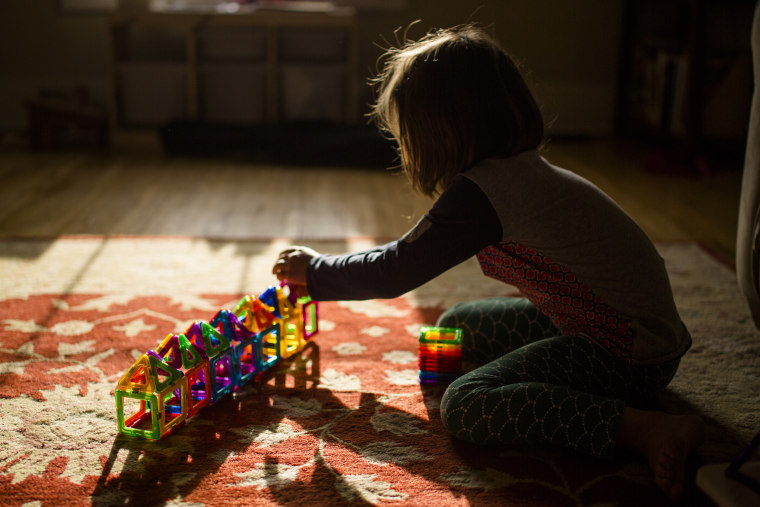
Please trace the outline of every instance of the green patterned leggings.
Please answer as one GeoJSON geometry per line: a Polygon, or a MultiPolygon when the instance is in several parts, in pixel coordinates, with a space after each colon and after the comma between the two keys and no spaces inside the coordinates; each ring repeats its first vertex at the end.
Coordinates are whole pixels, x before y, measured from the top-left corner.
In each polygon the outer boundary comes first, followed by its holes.
{"type": "Polygon", "coordinates": [[[675,374],[679,359],[655,365],[632,366],[615,357],[583,335],[561,336],[557,328],[528,300],[520,298],[498,298],[456,305],[442,315],[437,326],[463,328],[463,363],[483,365],[455,380],[445,392],[441,405],[442,420],[448,431],[458,438],[480,444],[506,443],[550,444],[572,449],[583,454],[611,458],[625,405],[641,408],[651,406],[658,390],[665,387],[675,374]]]}

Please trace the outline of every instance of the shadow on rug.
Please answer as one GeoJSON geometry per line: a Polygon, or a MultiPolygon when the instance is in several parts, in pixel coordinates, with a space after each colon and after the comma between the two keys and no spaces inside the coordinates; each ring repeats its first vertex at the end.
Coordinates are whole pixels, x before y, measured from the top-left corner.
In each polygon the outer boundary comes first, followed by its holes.
{"type": "MultiPolygon", "coordinates": [[[[637,457],[621,455],[614,462],[601,462],[551,449],[479,447],[453,440],[444,432],[438,413],[442,389],[421,389],[417,379],[416,339],[421,325],[433,323],[443,309],[462,300],[516,293],[509,287],[484,279],[476,263],[466,263],[401,299],[347,303],[323,303],[320,307],[320,330],[314,344],[265,381],[251,384],[205,409],[159,443],[117,436],[113,392],[116,381],[137,356],[154,347],[168,333],[185,329],[190,321],[208,319],[220,308],[232,305],[245,293],[257,293],[274,281],[268,269],[284,241],[217,242],[196,239],[83,237],[52,240],[0,241],[0,498],[8,505],[147,504],[198,505],[386,504],[405,505],[669,505],[653,485],[647,464],[637,457]]],[[[760,427],[758,404],[760,341],[736,286],[733,273],[693,244],[659,245],[670,272],[677,304],[695,342],[669,389],[661,396],[664,409],[697,412],[710,423],[710,438],[697,457],[703,463],[730,460],[760,427]]],[[[366,246],[360,241],[313,244],[324,252],[366,246]]],[[[691,488],[687,504],[707,502],[691,488]]]]}

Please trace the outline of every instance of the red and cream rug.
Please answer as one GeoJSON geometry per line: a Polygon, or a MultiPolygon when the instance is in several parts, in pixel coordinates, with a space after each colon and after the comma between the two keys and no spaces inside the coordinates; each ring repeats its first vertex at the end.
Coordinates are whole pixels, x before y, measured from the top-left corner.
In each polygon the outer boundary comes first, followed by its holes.
{"type": "MultiPolygon", "coordinates": [[[[155,347],[167,333],[185,330],[192,320],[209,320],[218,309],[235,304],[243,294],[258,294],[275,282],[269,269],[285,241],[215,241],[193,238],[90,237],[30,240],[0,239],[0,505],[339,505],[343,504],[584,506],[589,505],[669,505],[653,485],[647,465],[635,456],[621,456],[613,462],[600,462],[551,449],[481,448],[453,440],[443,430],[438,413],[441,388],[420,388],[417,370],[417,340],[420,326],[433,323],[443,309],[462,300],[515,293],[514,289],[484,278],[475,263],[466,263],[414,292],[394,300],[320,304],[320,331],[311,347],[266,382],[252,384],[200,412],[165,439],[154,443],[118,435],[113,390],[118,379],[140,354],[155,347]]],[[[694,244],[658,245],[668,265],[679,309],[694,338],[694,345],[661,402],[668,410],[700,412],[710,423],[710,439],[697,456],[704,463],[730,460],[760,427],[760,339],[737,288],[733,273],[694,244]]],[[[365,238],[309,244],[324,252],[343,252],[371,245],[365,238]]],[[[689,492],[691,501],[703,501],[695,491],[689,492]]]]}

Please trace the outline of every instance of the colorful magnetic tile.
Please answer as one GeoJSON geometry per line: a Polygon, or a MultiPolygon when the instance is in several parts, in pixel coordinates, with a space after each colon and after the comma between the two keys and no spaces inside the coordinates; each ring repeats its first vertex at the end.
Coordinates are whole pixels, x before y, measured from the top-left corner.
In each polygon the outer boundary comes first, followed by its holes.
{"type": "Polygon", "coordinates": [[[236,385],[236,369],[234,366],[234,349],[228,347],[227,349],[217,354],[213,358],[209,358],[210,372],[212,390],[210,403],[214,403],[226,394],[231,393],[236,385]]]}
{"type": "Polygon", "coordinates": [[[420,383],[427,384],[449,383],[461,374],[461,350],[462,332],[459,328],[423,327],[420,334],[418,354],[418,364],[420,383]]]}
{"type": "Polygon", "coordinates": [[[462,338],[462,330],[458,328],[449,328],[425,326],[421,328],[420,343],[441,342],[461,346],[462,338]]]}
{"type": "Polygon", "coordinates": [[[155,440],[159,439],[161,435],[161,429],[159,421],[158,400],[158,395],[153,392],[127,391],[116,389],[115,394],[117,412],[118,428],[120,432],[127,435],[140,437],[155,440]],[[139,407],[131,414],[125,413],[125,399],[139,402],[139,407]]]}
{"type": "Polygon", "coordinates": [[[118,429],[123,434],[154,440],[161,439],[208,404],[215,402],[247,382],[254,379],[283,359],[302,351],[310,338],[318,329],[318,306],[308,298],[296,299],[292,290],[286,296],[281,287],[273,287],[264,298],[276,306],[277,312],[254,296],[244,297],[233,311],[220,310],[210,322],[196,321],[183,333],[166,335],[155,350],[150,350],[138,358],[118,381],[115,393],[118,429]]]}

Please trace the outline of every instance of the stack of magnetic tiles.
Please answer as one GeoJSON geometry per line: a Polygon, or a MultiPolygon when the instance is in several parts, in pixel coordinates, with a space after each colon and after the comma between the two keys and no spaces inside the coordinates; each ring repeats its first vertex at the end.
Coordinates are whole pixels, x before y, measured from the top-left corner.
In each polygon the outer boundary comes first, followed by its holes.
{"type": "Polygon", "coordinates": [[[461,375],[462,345],[462,330],[458,328],[428,327],[422,327],[419,341],[418,363],[420,383],[425,384],[442,384],[449,383],[461,375]]]}
{"type": "Polygon", "coordinates": [[[278,362],[302,350],[306,344],[318,331],[318,305],[308,297],[298,299],[292,289],[286,295],[282,287],[271,287],[258,297],[250,295],[243,298],[233,310],[220,310],[210,322],[195,321],[184,333],[168,335],[156,349],[146,352],[131,366],[118,382],[115,394],[119,432],[156,441],[169,434],[173,429],[207,405],[212,404],[249,381],[256,379],[278,362]]]}

